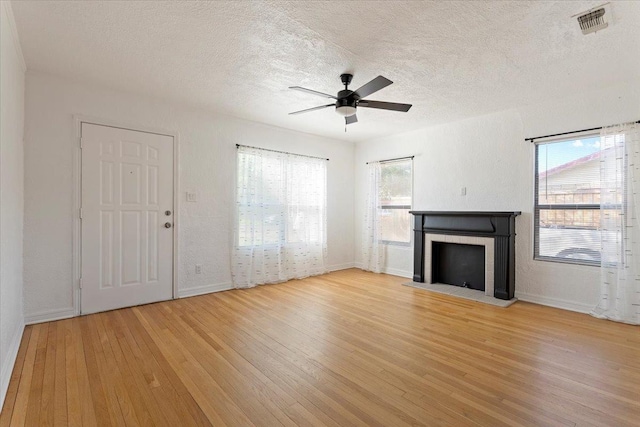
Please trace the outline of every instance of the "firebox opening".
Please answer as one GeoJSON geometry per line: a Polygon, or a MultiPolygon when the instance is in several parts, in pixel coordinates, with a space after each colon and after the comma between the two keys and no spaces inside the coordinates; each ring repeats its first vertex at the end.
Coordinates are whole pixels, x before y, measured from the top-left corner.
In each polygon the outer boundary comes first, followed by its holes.
{"type": "Polygon", "coordinates": [[[432,283],[440,283],[467,287],[473,289],[485,291],[485,247],[478,245],[461,244],[433,241],[432,244],[432,283]]]}

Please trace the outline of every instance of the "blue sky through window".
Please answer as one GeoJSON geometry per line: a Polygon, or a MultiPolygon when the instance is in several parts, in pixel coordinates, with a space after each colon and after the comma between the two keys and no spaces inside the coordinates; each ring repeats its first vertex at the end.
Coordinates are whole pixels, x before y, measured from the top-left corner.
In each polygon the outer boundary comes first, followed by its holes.
{"type": "Polygon", "coordinates": [[[544,144],[538,146],[538,171],[541,173],[561,165],[565,164],[594,153],[600,150],[600,136],[585,138],[579,138],[556,143],[544,144]]]}

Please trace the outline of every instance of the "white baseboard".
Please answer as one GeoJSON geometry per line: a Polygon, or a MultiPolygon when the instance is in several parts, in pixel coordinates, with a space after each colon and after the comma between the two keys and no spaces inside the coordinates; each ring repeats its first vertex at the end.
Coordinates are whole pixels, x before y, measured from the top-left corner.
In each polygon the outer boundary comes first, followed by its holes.
{"type": "MultiPolygon", "coordinates": [[[[183,298],[207,294],[210,293],[223,291],[235,289],[231,282],[225,282],[223,283],[215,284],[183,289],[178,289],[178,298],[183,298]]],[[[336,264],[326,268],[330,272],[352,268],[354,267],[354,263],[344,263],[340,264],[336,264]]]]}
{"type": "Polygon", "coordinates": [[[382,270],[382,273],[411,279],[413,278],[413,272],[411,271],[406,271],[398,269],[392,268],[386,268],[382,270]]]}
{"type": "MultiPolygon", "coordinates": [[[[183,298],[206,294],[216,292],[224,291],[234,289],[233,284],[230,282],[208,285],[178,290],[178,298],[183,298]]],[[[352,268],[354,268],[354,263],[344,263],[340,264],[336,264],[326,268],[330,272],[352,268]]]]}
{"type": "MultiPolygon", "coordinates": [[[[412,279],[413,277],[413,272],[411,271],[406,271],[398,269],[392,268],[383,268],[380,273],[386,274],[412,279]]],[[[354,262],[353,267],[357,268],[362,269],[362,263],[360,262],[354,262]]]]}
{"type": "Polygon", "coordinates": [[[224,291],[234,289],[234,288],[231,282],[223,282],[225,283],[214,284],[178,290],[178,298],[182,298],[189,297],[211,293],[216,292],[224,291]]]}
{"type": "Polygon", "coordinates": [[[25,316],[25,324],[28,325],[70,318],[76,316],[75,310],[72,306],[71,308],[59,309],[44,311],[32,314],[30,314],[25,316]]]}
{"type": "Polygon", "coordinates": [[[24,329],[24,322],[21,322],[21,325],[15,332],[8,349],[8,353],[0,372],[0,410],[2,409],[8,388],[12,373],[16,360],[24,329]]]}
{"type": "Polygon", "coordinates": [[[353,262],[349,262],[349,263],[336,264],[327,267],[328,271],[330,272],[348,269],[350,268],[354,268],[355,264],[353,262]]]}
{"type": "Polygon", "coordinates": [[[594,307],[590,305],[567,300],[523,293],[515,291],[515,296],[518,300],[567,310],[582,313],[590,313],[594,307]]]}

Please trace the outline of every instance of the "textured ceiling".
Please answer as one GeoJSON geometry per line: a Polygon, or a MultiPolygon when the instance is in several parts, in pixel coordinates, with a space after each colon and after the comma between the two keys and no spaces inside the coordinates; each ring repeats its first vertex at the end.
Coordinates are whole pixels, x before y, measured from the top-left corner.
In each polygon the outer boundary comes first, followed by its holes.
{"type": "Polygon", "coordinates": [[[613,19],[608,29],[583,37],[572,15],[601,3],[597,2],[225,2],[13,1],[13,8],[28,68],[123,90],[165,98],[295,130],[354,141],[396,133],[568,95],[583,90],[600,88],[640,78],[640,2],[612,2],[613,19]],[[407,113],[390,112],[359,108],[359,123],[350,126],[345,134],[343,119],[330,109],[289,117],[288,112],[329,103],[327,99],[289,90],[287,86],[298,85],[333,94],[341,89],[339,74],[352,71],[354,89],[380,74],[396,82],[368,98],[385,101],[412,103],[414,107],[407,113]]]}

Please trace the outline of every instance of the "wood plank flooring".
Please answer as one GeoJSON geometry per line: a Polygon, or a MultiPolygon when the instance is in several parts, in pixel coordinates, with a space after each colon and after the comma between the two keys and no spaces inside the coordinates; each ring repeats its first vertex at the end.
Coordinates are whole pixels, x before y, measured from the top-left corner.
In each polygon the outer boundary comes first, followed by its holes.
{"type": "Polygon", "coordinates": [[[406,279],[352,269],[312,278],[245,290],[229,291],[26,327],[0,421],[0,426],[127,425],[192,426],[406,426],[410,425],[491,426],[640,426],[640,328],[519,301],[505,309],[403,286],[406,279]]]}

